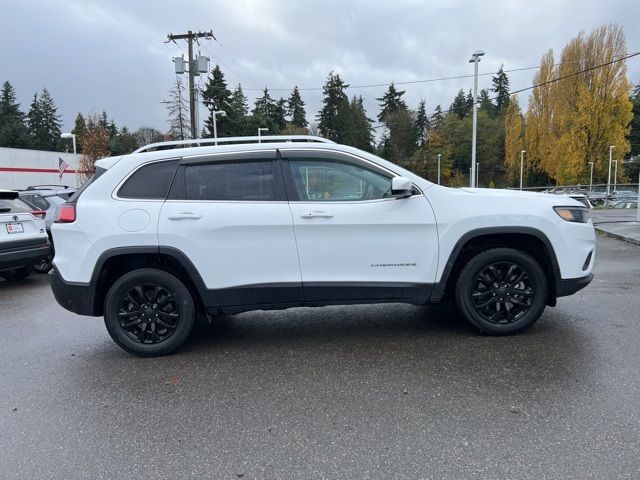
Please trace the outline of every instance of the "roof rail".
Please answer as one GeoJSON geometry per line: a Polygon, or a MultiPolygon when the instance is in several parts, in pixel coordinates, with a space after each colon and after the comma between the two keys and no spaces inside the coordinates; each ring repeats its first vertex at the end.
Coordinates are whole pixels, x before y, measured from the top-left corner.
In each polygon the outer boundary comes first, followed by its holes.
{"type": "Polygon", "coordinates": [[[226,137],[180,140],[152,143],[139,148],[131,153],[139,153],[157,150],[162,150],[176,148],[183,148],[207,146],[225,144],[259,143],[282,142],[307,142],[330,143],[336,143],[328,139],[322,137],[310,135],[267,135],[263,136],[226,137]]]}

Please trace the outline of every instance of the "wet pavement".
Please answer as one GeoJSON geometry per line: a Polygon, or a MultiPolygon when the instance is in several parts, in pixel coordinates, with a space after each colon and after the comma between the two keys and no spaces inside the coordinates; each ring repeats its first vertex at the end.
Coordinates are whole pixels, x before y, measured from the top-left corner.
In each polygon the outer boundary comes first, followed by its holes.
{"type": "Polygon", "coordinates": [[[0,479],[251,479],[534,478],[638,478],[640,471],[640,247],[599,236],[594,283],[572,297],[560,299],[557,308],[548,308],[539,322],[525,334],[497,339],[477,335],[449,310],[393,304],[248,313],[221,318],[214,326],[199,329],[185,348],[173,356],[151,359],[131,357],[112,343],[100,318],[78,317],[56,306],[45,277],[35,275],[21,284],[0,284],[0,479]]]}

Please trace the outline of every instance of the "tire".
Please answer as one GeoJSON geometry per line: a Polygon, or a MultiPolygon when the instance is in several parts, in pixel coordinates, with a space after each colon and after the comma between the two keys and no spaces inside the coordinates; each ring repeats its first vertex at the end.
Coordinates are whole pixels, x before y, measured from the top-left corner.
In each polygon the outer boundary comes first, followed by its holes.
{"type": "Polygon", "coordinates": [[[38,263],[33,266],[33,270],[37,272],[38,273],[48,273],[52,268],[52,257],[47,257],[47,258],[38,263]]]}
{"type": "Polygon", "coordinates": [[[462,316],[481,333],[489,335],[508,335],[524,331],[536,322],[546,307],[548,292],[548,281],[542,268],[536,260],[525,252],[510,248],[495,248],[481,253],[470,259],[463,268],[456,282],[455,301],[462,316]]]}
{"type": "Polygon", "coordinates": [[[0,272],[0,277],[4,278],[7,281],[18,281],[26,279],[32,272],[32,269],[29,267],[21,267],[16,269],[0,272]]]}
{"type": "Polygon", "coordinates": [[[183,282],[170,273],[155,269],[140,269],[125,274],[113,284],[106,295],[104,307],[104,318],[106,327],[111,338],[122,348],[129,353],[143,357],[160,356],[170,354],[182,346],[192,331],[196,316],[193,298],[183,282]]]}

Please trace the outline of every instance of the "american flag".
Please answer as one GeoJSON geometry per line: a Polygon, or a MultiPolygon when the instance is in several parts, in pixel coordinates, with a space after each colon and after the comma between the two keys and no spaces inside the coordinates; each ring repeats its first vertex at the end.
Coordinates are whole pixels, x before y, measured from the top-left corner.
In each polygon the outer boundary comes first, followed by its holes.
{"type": "Polygon", "coordinates": [[[69,166],[66,161],[64,161],[60,156],[59,159],[59,179],[62,180],[63,175],[65,171],[69,166]]]}

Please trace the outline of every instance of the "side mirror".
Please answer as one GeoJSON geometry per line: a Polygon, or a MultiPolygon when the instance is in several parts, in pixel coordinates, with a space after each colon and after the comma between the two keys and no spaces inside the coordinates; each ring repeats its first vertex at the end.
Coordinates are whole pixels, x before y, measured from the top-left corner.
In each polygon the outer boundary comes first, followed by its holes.
{"type": "Polygon", "coordinates": [[[405,198],[413,195],[413,185],[410,179],[405,177],[397,176],[392,178],[391,187],[391,193],[394,198],[405,198]]]}

